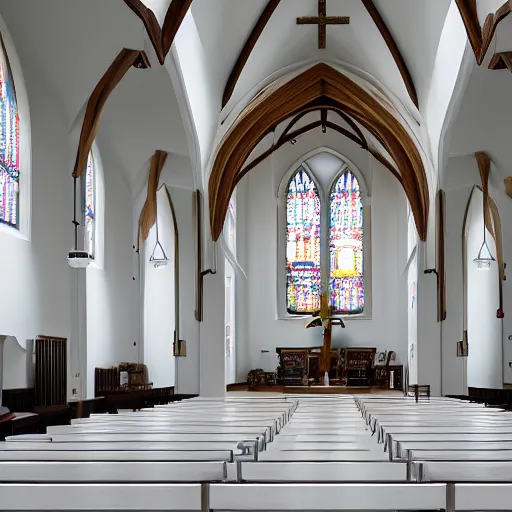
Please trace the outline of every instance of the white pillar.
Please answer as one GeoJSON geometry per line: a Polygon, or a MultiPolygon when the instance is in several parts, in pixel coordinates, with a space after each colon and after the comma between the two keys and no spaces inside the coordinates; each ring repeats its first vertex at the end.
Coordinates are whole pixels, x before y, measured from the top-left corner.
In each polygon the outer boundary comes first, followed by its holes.
{"type": "Polygon", "coordinates": [[[2,406],[2,399],[3,379],[3,363],[4,347],[4,343],[7,337],[6,335],[0,335],[0,416],[8,413],[9,411],[7,408],[2,406]]]}
{"type": "Polygon", "coordinates": [[[220,254],[218,260],[216,275],[205,275],[203,282],[203,307],[204,319],[200,326],[200,360],[199,371],[201,396],[220,397],[225,396],[226,389],[225,378],[225,293],[224,270],[224,257],[220,254]]]}

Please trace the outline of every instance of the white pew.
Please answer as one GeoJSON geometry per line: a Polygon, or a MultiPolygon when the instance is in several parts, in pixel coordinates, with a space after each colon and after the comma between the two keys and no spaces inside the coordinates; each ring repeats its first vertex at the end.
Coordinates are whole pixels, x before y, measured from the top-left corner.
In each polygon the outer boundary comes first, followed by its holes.
{"type": "Polygon", "coordinates": [[[65,482],[74,483],[126,482],[141,483],[198,482],[221,481],[227,478],[227,467],[225,462],[218,461],[212,462],[46,462],[34,462],[4,462],[0,464],[0,482],[8,482],[61,483],[65,482]]]}
{"type": "Polygon", "coordinates": [[[201,461],[217,461],[232,462],[236,459],[233,451],[226,450],[196,451],[173,451],[169,450],[165,451],[115,451],[105,450],[101,451],[55,450],[40,450],[10,450],[0,451],[0,463],[7,461],[35,461],[88,462],[155,462],[159,461],[168,462],[201,461]]]}
{"type": "Polygon", "coordinates": [[[364,441],[366,442],[354,443],[349,442],[343,443],[333,443],[311,442],[276,442],[272,443],[271,448],[273,450],[288,451],[294,451],[298,450],[307,451],[367,451],[374,448],[370,442],[364,441]]]}
{"type": "Polygon", "coordinates": [[[512,442],[469,442],[460,441],[435,443],[431,442],[413,441],[409,442],[397,442],[396,453],[392,450],[389,451],[390,460],[397,458],[408,458],[408,454],[411,450],[420,451],[491,451],[512,450],[512,442]]]}
{"type": "Polygon", "coordinates": [[[457,511],[501,511],[512,510],[512,484],[454,484],[454,509],[457,511]]]}
{"type": "Polygon", "coordinates": [[[31,511],[35,512],[44,511],[67,511],[72,510],[95,511],[129,510],[138,511],[200,511],[202,502],[201,498],[202,494],[201,484],[108,484],[0,484],[0,511],[31,511]]]}
{"type": "Polygon", "coordinates": [[[387,461],[387,455],[381,451],[304,451],[298,450],[290,451],[268,450],[259,454],[259,461],[274,462],[330,462],[344,462],[367,461],[387,461]]]}
{"type": "Polygon", "coordinates": [[[144,434],[136,433],[132,434],[114,433],[116,434],[109,433],[107,434],[77,434],[51,435],[52,443],[82,442],[86,443],[111,442],[172,442],[201,443],[230,442],[239,442],[247,440],[257,440],[260,450],[265,449],[265,440],[263,436],[245,436],[242,434],[153,434],[144,434]]]}
{"type": "Polygon", "coordinates": [[[407,465],[403,463],[375,462],[326,462],[322,463],[314,462],[238,462],[238,481],[255,482],[354,482],[358,481],[367,482],[405,482],[407,478],[407,465]]]}
{"type": "Polygon", "coordinates": [[[468,463],[467,461],[428,461],[426,462],[412,462],[412,478],[419,482],[512,482],[512,462],[504,461],[472,461],[468,463]]]}
{"type": "Polygon", "coordinates": [[[469,461],[512,461],[512,450],[496,450],[492,451],[488,450],[471,450],[468,446],[468,450],[453,451],[455,450],[408,450],[408,460],[413,461],[433,461],[437,460],[450,461],[464,460],[469,461]]]}
{"type": "Polygon", "coordinates": [[[446,510],[446,486],[441,484],[423,485],[405,484],[294,484],[210,484],[209,508],[213,510],[262,511],[328,511],[351,510],[383,511],[398,510],[446,510]]]}

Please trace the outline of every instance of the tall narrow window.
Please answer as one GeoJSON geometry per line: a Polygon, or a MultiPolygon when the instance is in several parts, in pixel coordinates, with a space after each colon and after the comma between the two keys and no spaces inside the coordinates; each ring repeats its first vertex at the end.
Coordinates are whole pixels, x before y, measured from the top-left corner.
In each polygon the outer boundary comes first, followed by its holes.
{"type": "Polygon", "coordinates": [[[228,210],[226,218],[225,233],[226,241],[229,248],[233,254],[236,254],[236,201],[234,196],[232,196],[229,203],[228,210]]]}
{"type": "Polygon", "coordinates": [[[19,160],[19,126],[20,122],[13,79],[6,51],[0,36],[0,222],[17,228],[19,224],[19,175],[20,171],[19,160]]]}
{"type": "Polygon", "coordinates": [[[320,250],[321,220],[320,201],[316,186],[305,170],[301,167],[293,176],[290,182],[287,193],[286,212],[287,229],[286,250],[287,284],[286,291],[287,309],[290,314],[303,314],[315,312],[320,309],[320,288],[321,284],[320,267],[320,250]]]}
{"type": "Polygon", "coordinates": [[[84,250],[88,252],[91,258],[94,258],[96,219],[96,180],[94,160],[93,155],[91,150],[88,157],[86,171],[82,176],[83,199],[84,209],[84,250]]]}
{"type": "Polygon", "coordinates": [[[335,312],[345,314],[361,314],[364,309],[365,297],[363,267],[363,209],[359,183],[353,173],[348,170],[342,174],[333,187],[330,196],[329,249],[330,265],[330,289],[331,303],[335,312]]]}

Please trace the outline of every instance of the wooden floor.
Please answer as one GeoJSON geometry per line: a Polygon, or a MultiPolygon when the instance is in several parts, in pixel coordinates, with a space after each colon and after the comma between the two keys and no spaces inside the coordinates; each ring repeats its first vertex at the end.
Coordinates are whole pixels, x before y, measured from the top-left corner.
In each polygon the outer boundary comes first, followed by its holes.
{"type": "Polygon", "coordinates": [[[382,389],[378,387],[358,387],[336,386],[282,386],[278,385],[274,386],[249,386],[246,384],[234,384],[227,386],[227,392],[241,391],[250,392],[284,394],[336,394],[342,395],[369,394],[376,394],[393,395],[400,396],[404,394],[401,391],[397,390],[382,389]]]}

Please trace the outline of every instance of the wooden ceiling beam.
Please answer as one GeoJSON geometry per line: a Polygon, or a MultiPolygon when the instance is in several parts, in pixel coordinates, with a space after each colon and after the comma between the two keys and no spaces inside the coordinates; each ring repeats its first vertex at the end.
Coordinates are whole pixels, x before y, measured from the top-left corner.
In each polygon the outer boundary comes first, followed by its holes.
{"type": "Polygon", "coordinates": [[[412,77],[408,69],[404,59],[392,35],[377,8],[373,2],[373,0],[362,0],[363,5],[367,10],[382,36],[398,68],[409,95],[415,106],[419,109],[419,103],[417,94],[412,77]]]}
{"type": "Polygon", "coordinates": [[[172,0],[165,17],[162,29],[162,44],[164,55],[165,57],[169,53],[175,37],[193,1],[194,0],[172,0]]]}
{"type": "Polygon", "coordinates": [[[160,64],[163,64],[165,59],[161,42],[162,35],[161,29],[154,12],[145,5],[142,0],[124,0],[125,4],[141,19],[147,32],[160,64]]]}
{"type": "Polygon", "coordinates": [[[274,12],[282,0],[269,0],[266,6],[255,25],[251,33],[245,43],[232,70],[225,87],[222,100],[222,109],[227,104],[233,93],[237,83],[246,64],[256,44],[274,12]]]}
{"type": "MultiPolygon", "coordinates": [[[[496,32],[498,26],[512,11],[512,0],[508,0],[494,13],[488,14],[482,28],[479,23],[476,0],[455,0],[464,23],[468,37],[476,58],[478,66],[482,64],[496,32]]],[[[504,69],[497,67],[490,67],[490,69],[504,69]]]]}
{"type": "Polygon", "coordinates": [[[87,160],[99,127],[100,118],[107,99],[131,67],[144,68],[150,67],[146,54],[142,51],[123,48],[121,51],[102,77],[93,91],[88,101],[81,131],[75,164],[73,174],[73,178],[79,178],[85,169],[87,164],[87,160]]]}
{"type": "Polygon", "coordinates": [[[291,116],[297,114],[315,102],[320,102],[318,106],[325,104],[325,99],[330,100],[376,137],[387,151],[394,162],[401,177],[403,187],[410,203],[420,238],[426,240],[428,220],[429,198],[429,191],[425,168],[416,145],[397,117],[389,111],[375,98],[348,77],[322,62],[310,68],[281,86],[270,94],[256,96],[241,114],[228,132],[217,150],[209,181],[209,198],[211,231],[213,240],[217,240],[221,233],[230,197],[235,186],[237,177],[248,157],[263,137],[291,116]]]}
{"type": "Polygon", "coordinates": [[[512,11],[512,0],[508,0],[493,14],[488,14],[484,23],[482,30],[482,46],[480,54],[477,60],[478,64],[481,65],[484,59],[500,22],[508,16],[512,11]]]}
{"type": "Polygon", "coordinates": [[[163,65],[166,57],[169,52],[177,32],[187,12],[191,5],[193,0],[172,0],[167,11],[162,29],[160,26],[153,11],[147,7],[142,0],[124,0],[125,4],[141,19],[147,32],[160,64],[163,65]]]}
{"type": "Polygon", "coordinates": [[[465,26],[468,37],[470,43],[476,58],[478,61],[482,47],[482,30],[478,19],[477,6],[477,0],[456,0],[456,4],[458,8],[465,26]]]}
{"type": "Polygon", "coordinates": [[[512,72],[512,51],[507,51],[509,52],[504,52],[496,53],[492,58],[489,64],[488,68],[492,70],[500,70],[507,69],[512,72]]]}

